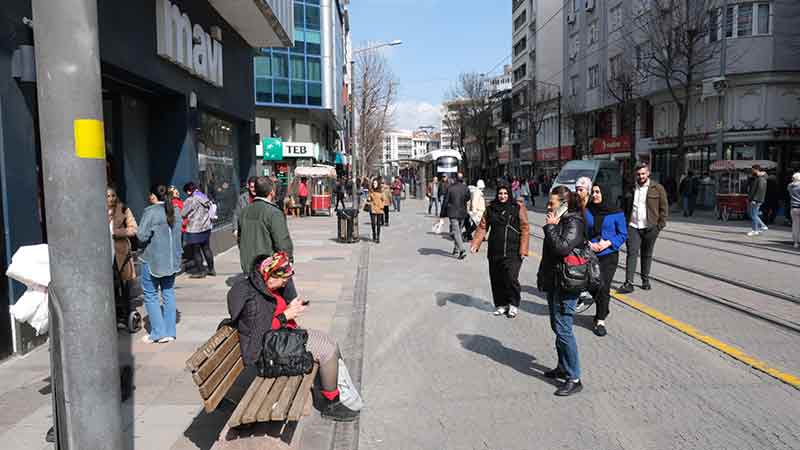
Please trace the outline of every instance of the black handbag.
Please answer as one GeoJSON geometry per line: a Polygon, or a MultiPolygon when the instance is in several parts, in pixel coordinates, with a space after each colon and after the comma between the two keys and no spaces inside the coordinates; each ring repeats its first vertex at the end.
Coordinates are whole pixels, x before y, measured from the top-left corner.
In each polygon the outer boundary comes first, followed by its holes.
{"type": "Polygon", "coordinates": [[[584,244],[573,249],[563,260],[560,273],[560,287],[562,291],[573,294],[579,294],[585,291],[594,292],[600,287],[600,274],[599,261],[597,257],[585,241],[584,244]]]}
{"type": "Polygon", "coordinates": [[[277,330],[271,330],[264,334],[262,348],[255,363],[259,377],[274,378],[284,376],[294,376],[307,374],[311,372],[314,364],[313,356],[306,348],[308,334],[306,330],[283,327],[277,330]]]}

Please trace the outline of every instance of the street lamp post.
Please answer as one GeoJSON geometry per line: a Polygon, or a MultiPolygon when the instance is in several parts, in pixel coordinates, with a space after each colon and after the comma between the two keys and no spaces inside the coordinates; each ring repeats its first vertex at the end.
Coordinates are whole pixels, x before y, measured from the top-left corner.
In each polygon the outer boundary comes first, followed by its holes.
{"type": "MultiPolygon", "coordinates": [[[[358,146],[355,141],[355,111],[354,98],[355,84],[354,73],[355,59],[349,60],[350,68],[350,72],[352,84],[349,94],[350,112],[351,147],[352,167],[352,173],[354,180],[352,190],[352,198],[353,208],[357,210],[359,208],[358,185],[358,174],[359,164],[357,152],[358,146]]],[[[403,42],[400,40],[395,40],[378,44],[361,49],[357,49],[352,51],[353,56],[359,53],[370,51],[385,47],[401,45],[403,42]]]]}

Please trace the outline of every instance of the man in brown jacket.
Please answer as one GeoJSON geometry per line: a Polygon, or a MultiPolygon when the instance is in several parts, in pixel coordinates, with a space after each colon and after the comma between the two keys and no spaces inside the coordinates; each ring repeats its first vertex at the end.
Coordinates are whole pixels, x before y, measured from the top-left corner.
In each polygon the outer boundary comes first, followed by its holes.
{"type": "Polygon", "coordinates": [[[642,289],[647,290],[651,289],[649,277],[655,243],[659,233],[665,227],[668,214],[668,198],[665,188],[660,184],[650,179],[650,169],[646,163],[639,163],[635,168],[635,182],[632,190],[625,193],[625,213],[628,224],[627,256],[626,265],[626,281],[617,291],[623,293],[630,293],[634,291],[633,281],[639,255],[641,252],[641,265],[642,289]]]}

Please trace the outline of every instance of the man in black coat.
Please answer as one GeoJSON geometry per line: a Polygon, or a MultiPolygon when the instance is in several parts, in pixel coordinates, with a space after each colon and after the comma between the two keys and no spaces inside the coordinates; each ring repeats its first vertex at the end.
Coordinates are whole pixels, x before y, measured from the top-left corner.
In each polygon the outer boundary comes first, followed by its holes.
{"type": "Polygon", "coordinates": [[[470,199],[469,189],[464,182],[464,175],[459,172],[456,178],[456,182],[447,189],[442,205],[440,217],[443,218],[447,217],[450,221],[450,232],[454,242],[453,255],[458,255],[458,259],[465,259],[466,253],[461,231],[461,227],[467,215],[467,204],[470,199]]]}

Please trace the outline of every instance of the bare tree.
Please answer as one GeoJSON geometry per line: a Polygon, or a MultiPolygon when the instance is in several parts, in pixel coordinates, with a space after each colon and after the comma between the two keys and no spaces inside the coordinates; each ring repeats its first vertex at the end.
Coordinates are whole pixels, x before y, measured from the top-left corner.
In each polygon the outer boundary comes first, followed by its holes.
{"type": "Polygon", "coordinates": [[[638,47],[637,68],[641,75],[651,76],[664,86],[678,110],[677,153],[683,157],[685,151],[685,138],[692,91],[703,78],[710,62],[718,57],[720,48],[715,39],[708,39],[708,32],[716,33],[721,21],[717,0],[637,0],[639,8],[634,8],[636,12],[630,22],[633,28],[632,33],[626,33],[631,48],[638,47]],[[643,38],[647,42],[639,42],[634,41],[643,38]]]}
{"type": "Polygon", "coordinates": [[[524,122],[528,133],[527,138],[530,145],[535,149],[537,137],[542,129],[547,116],[558,111],[558,96],[550,86],[541,83],[534,79],[528,81],[525,92],[524,104],[521,109],[524,113],[519,116],[524,122]]]}
{"type": "Polygon", "coordinates": [[[355,95],[358,108],[357,112],[358,140],[358,165],[365,175],[380,157],[383,147],[384,133],[391,127],[393,106],[397,95],[397,83],[385,57],[378,52],[359,52],[355,59],[356,70],[355,95]]]}
{"type": "Polygon", "coordinates": [[[463,125],[461,137],[460,149],[463,153],[463,138],[468,134],[475,137],[481,149],[480,167],[488,167],[488,148],[493,128],[492,121],[492,113],[499,100],[496,96],[492,96],[488,85],[481,74],[475,73],[464,73],[460,75],[458,85],[449,93],[449,98],[452,103],[452,107],[456,108],[456,120],[463,125]]]}
{"type": "Polygon", "coordinates": [[[617,102],[615,107],[621,130],[620,135],[624,135],[625,130],[631,130],[631,143],[629,163],[632,169],[636,162],[636,141],[637,105],[640,100],[644,77],[634,62],[620,54],[612,58],[609,65],[609,77],[606,85],[608,93],[617,102]]]}

